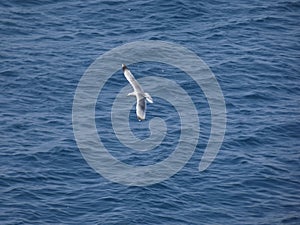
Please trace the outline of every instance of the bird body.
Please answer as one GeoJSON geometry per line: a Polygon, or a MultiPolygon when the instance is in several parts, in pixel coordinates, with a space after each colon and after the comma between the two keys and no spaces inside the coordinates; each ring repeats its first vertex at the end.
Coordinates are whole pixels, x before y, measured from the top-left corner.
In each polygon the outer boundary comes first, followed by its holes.
{"type": "Polygon", "coordinates": [[[136,114],[139,121],[144,120],[145,120],[146,114],[146,101],[150,102],[148,103],[153,103],[152,97],[148,93],[144,92],[141,86],[136,80],[130,71],[125,64],[122,64],[122,67],[124,75],[133,88],[135,90],[127,95],[130,96],[135,96],[137,101],[136,106],[136,114]]]}

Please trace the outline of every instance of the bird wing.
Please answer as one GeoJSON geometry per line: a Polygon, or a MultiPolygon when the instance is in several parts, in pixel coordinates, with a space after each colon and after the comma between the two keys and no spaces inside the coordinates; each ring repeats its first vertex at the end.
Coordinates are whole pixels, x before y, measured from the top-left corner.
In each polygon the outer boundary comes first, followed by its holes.
{"type": "Polygon", "coordinates": [[[146,99],[143,95],[139,94],[137,94],[137,100],[136,109],[136,113],[138,120],[143,120],[145,119],[146,111],[146,99]]]}
{"type": "Polygon", "coordinates": [[[124,75],[133,88],[136,93],[143,93],[143,90],[139,83],[138,83],[130,71],[126,66],[126,65],[123,64],[122,66],[124,75]]]}

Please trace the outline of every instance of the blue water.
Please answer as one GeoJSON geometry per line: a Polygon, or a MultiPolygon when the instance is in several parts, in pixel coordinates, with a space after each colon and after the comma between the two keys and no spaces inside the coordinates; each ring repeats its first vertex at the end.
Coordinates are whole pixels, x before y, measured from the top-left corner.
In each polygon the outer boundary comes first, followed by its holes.
{"type": "MultiPolygon", "coordinates": [[[[295,0],[251,1],[202,1],[182,0],[166,1],[160,0],[118,1],[58,1],[17,0],[0,2],[0,114],[0,224],[228,224],[300,224],[300,41],[300,2],[295,0]],[[173,42],[192,50],[206,62],[214,73],[223,91],[227,109],[227,126],[225,139],[217,157],[208,169],[200,173],[198,165],[208,140],[210,115],[208,106],[203,93],[198,96],[201,125],[201,136],[194,155],[181,171],[163,182],[144,187],[133,187],[111,182],[93,170],[83,158],[74,138],[72,126],[72,107],[74,94],[78,83],[88,66],[99,56],[113,48],[136,40],[159,40],[173,42]]],[[[126,155],[126,149],[115,149],[113,155],[133,165],[148,165],[164,159],[172,150],[172,145],[162,154],[155,150],[152,157],[139,154],[129,160],[126,155]]],[[[96,116],[97,127],[101,132],[111,128],[109,121],[101,120],[101,112],[97,111],[96,116]]],[[[133,67],[137,74],[159,68],[156,64],[141,64],[133,67]]],[[[148,137],[147,128],[132,124],[134,133],[142,138],[148,137]]],[[[174,145],[180,132],[175,128],[168,133],[169,143],[174,138],[174,145]]],[[[149,117],[159,116],[159,104],[148,109],[149,117]]],[[[106,138],[106,145],[115,148],[117,140],[106,138]]],[[[175,112],[174,117],[162,117],[172,124],[179,120],[175,112]]],[[[185,88],[192,92],[194,86],[180,81],[185,88]]],[[[103,96],[96,108],[101,108],[101,102],[106,102],[103,96]]],[[[134,108],[129,120],[135,120],[134,108]]],[[[166,72],[161,75],[171,78],[166,72]]],[[[114,91],[113,85],[109,88],[114,91]]]]}

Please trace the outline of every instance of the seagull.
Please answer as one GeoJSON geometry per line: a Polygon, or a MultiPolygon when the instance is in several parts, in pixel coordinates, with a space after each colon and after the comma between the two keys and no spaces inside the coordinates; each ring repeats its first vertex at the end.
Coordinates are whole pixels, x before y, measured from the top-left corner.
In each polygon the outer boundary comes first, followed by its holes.
{"type": "Polygon", "coordinates": [[[137,100],[136,108],[136,112],[137,118],[139,121],[145,120],[146,112],[146,99],[149,103],[153,103],[152,97],[147,93],[143,91],[142,87],[141,86],[136,80],[128,68],[125,64],[122,64],[122,67],[124,75],[133,88],[135,90],[127,95],[130,96],[135,96],[137,100]]]}

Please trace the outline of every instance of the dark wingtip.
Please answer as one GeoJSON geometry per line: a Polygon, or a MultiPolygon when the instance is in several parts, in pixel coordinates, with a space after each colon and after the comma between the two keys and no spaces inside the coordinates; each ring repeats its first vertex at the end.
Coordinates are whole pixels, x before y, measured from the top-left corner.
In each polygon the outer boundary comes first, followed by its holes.
{"type": "Polygon", "coordinates": [[[141,121],[145,120],[145,119],[138,116],[137,117],[138,121],[141,121]]]}
{"type": "Polygon", "coordinates": [[[128,69],[126,65],[124,64],[122,64],[122,68],[124,72],[125,69],[128,69]]]}

